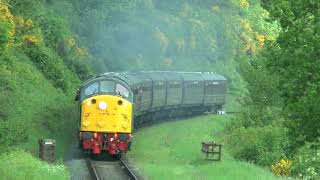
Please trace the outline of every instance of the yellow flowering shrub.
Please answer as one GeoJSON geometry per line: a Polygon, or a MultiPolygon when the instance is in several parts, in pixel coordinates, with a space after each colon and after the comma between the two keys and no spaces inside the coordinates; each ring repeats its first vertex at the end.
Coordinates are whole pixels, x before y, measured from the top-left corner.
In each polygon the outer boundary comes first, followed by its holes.
{"type": "Polygon", "coordinates": [[[14,23],[13,21],[14,17],[11,13],[9,9],[7,4],[4,3],[0,0],[0,19],[2,20],[6,20],[10,22],[11,24],[15,24],[14,23]]]}
{"type": "Polygon", "coordinates": [[[0,37],[0,49],[3,50],[8,49],[6,48],[10,47],[13,42],[13,37],[15,34],[15,27],[14,20],[13,22],[14,17],[11,13],[7,5],[8,4],[3,3],[2,0],[0,0],[0,32],[1,30],[0,37]]]}
{"type": "Polygon", "coordinates": [[[0,0],[0,23],[3,22],[10,25],[8,26],[11,27],[7,30],[7,34],[3,34],[2,36],[7,36],[0,39],[7,41],[1,43],[5,43],[6,47],[10,47],[14,44],[20,46],[21,44],[32,45],[39,45],[43,40],[42,36],[41,38],[41,33],[34,31],[34,24],[32,20],[30,19],[25,19],[24,17],[20,16],[13,16],[10,11],[7,4],[6,4],[2,2],[4,1],[0,0]]]}
{"type": "Polygon", "coordinates": [[[271,166],[272,172],[277,176],[290,176],[290,173],[292,165],[292,161],[290,160],[285,160],[284,159],[280,160],[280,161],[276,163],[271,166]]]}
{"type": "Polygon", "coordinates": [[[255,54],[259,49],[263,48],[264,45],[267,38],[265,35],[259,33],[254,31],[251,26],[250,22],[248,19],[244,19],[240,21],[240,25],[243,30],[243,31],[240,36],[240,37],[244,44],[244,49],[242,49],[246,52],[248,52],[251,54],[255,54]]]}
{"type": "Polygon", "coordinates": [[[23,38],[25,44],[28,45],[38,45],[43,42],[42,38],[38,37],[39,36],[29,35],[25,35],[23,38]]]}
{"type": "Polygon", "coordinates": [[[15,27],[17,34],[21,34],[25,33],[30,32],[30,31],[34,26],[33,21],[30,19],[25,19],[25,18],[21,16],[17,16],[14,18],[15,26],[15,27]]]}
{"type": "Polygon", "coordinates": [[[237,5],[239,7],[244,8],[248,8],[250,4],[248,0],[233,0],[233,4],[237,5]]]}
{"type": "Polygon", "coordinates": [[[255,33],[255,39],[256,39],[258,43],[260,48],[262,48],[264,45],[266,39],[265,36],[258,33],[255,33]]]}
{"type": "Polygon", "coordinates": [[[15,28],[16,36],[19,38],[16,38],[16,42],[15,42],[17,46],[25,45],[29,46],[32,45],[32,46],[41,44],[43,41],[43,39],[41,31],[39,28],[35,28],[34,25],[33,21],[31,19],[27,19],[21,16],[15,16],[14,19],[15,24],[15,28]]]}

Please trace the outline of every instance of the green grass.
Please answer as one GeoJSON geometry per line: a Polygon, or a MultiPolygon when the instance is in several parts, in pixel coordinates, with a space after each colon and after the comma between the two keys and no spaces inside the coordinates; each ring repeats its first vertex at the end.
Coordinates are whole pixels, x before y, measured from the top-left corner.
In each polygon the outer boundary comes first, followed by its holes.
{"type": "Polygon", "coordinates": [[[144,175],[149,179],[168,179],[172,180],[177,179],[242,179],[246,180],[251,179],[276,179],[271,172],[266,169],[257,166],[246,162],[242,162],[234,159],[230,156],[227,149],[223,146],[223,160],[219,162],[205,160],[200,151],[202,141],[215,141],[223,144],[223,136],[222,131],[226,123],[231,120],[230,116],[225,116],[207,115],[180,121],[167,122],[142,129],[137,132],[134,137],[132,150],[128,155],[137,165],[144,175]]]}
{"type": "Polygon", "coordinates": [[[26,150],[36,157],[38,156],[39,151],[39,147],[38,140],[41,139],[54,139],[56,142],[56,159],[60,161],[61,160],[62,161],[65,156],[65,154],[68,150],[70,147],[70,142],[71,144],[73,134],[71,133],[76,133],[76,131],[68,130],[65,129],[67,128],[61,128],[66,133],[59,133],[61,134],[49,132],[46,128],[47,127],[42,127],[38,124],[33,124],[30,130],[33,133],[29,135],[28,139],[29,140],[24,143],[19,144],[17,147],[26,150]]]}
{"type": "Polygon", "coordinates": [[[42,179],[51,180],[64,180],[69,179],[69,174],[67,170],[62,163],[51,164],[41,161],[30,154],[23,151],[19,150],[8,153],[3,153],[0,157],[0,175],[1,175],[0,179],[13,180],[44,180],[42,179]]]}

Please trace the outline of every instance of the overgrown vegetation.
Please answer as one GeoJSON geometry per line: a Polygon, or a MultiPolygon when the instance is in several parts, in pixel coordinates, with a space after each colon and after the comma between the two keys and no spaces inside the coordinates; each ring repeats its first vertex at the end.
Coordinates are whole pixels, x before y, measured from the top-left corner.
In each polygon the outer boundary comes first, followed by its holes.
{"type": "MultiPolygon", "coordinates": [[[[229,126],[229,131],[234,139],[230,137],[230,146],[240,140],[244,146],[242,149],[235,149],[233,155],[238,158],[256,162],[261,165],[272,167],[272,170],[278,175],[289,175],[301,177],[308,179],[317,179],[320,175],[319,162],[320,126],[318,114],[319,104],[319,65],[318,48],[320,44],[319,39],[319,15],[320,3],[317,1],[278,1],[262,1],[262,5],[270,14],[269,21],[278,21],[281,31],[275,41],[267,40],[264,47],[259,53],[254,56],[241,57],[240,70],[241,74],[247,84],[247,92],[242,99],[242,106],[241,115],[234,120],[229,126]],[[247,150],[255,152],[256,156],[247,156],[247,150]],[[261,139],[269,144],[261,146],[261,139]],[[269,133],[261,129],[270,129],[269,133]],[[286,164],[280,162],[293,162],[286,164]]],[[[250,4],[253,1],[246,1],[250,4]]]]}
{"type": "MultiPolygon", "coordinates": [[[[0,54],[1,108],[0,114],[1,152],[5,151],[13,145],[30,140],[34,134],[34,126],[38,126],[39,130],[49,129],[52,134],[66,127],[73,127],[71,119],[55,119],[65,116],[66,111],[62,110],[72,105],[72,97],[75,90],[81,81],[90,77],[97,72],[131,70],[172,70],[195,71],[214,71],[226,75],[230,80],[230,87],[235,91],[244,88],[240,77],[236,70],[236,56],[240,53],[255,54],[258,48],[263,46],[265,39],[273,39],[275,32],[275,25],[260,19],[260,23],[271,28],[272,32],[262,28],[255,30],[250,27],[250,19],[242,17],[238,11],[240,7],[245,9],[248,5],[234,1],[163,1],[141,0],[116,2],[95,0],[90,2],[79,0],[52,1],[32,0],[17,1],[13,0],[0,0],[0,7],[0,54]],[[237,39],[240,34],[242,39],[237,39]]],[[[254,6],[255,13],[263,13],[266,17],[266,13],[260,6],[254,6]]],[[[248,17],[250,13],[242,11],[248,17]]]]}
{"type": "MultiPolygon", "coordinates": [[[[166,70],[197,71],[213,71],[224,75],[230,80],[229,89],[233,95],[231,100],[241,104],[241,114],[228,124],[226,141],[232,155],[236,158],[246,160],[267,167],[278,175],[290,175],[313,179],[319,178],[320,168],[319,148],[320,144],[319,101],[319,50],[320,42],[319,13],[320,5],[319,1],[287,0],[283,1],[271,0],[130,0],[120,1],[108,0],[0,0],[0,154],[18,146],[34,153],[38,138],[49,137],[59,138],[59,147],[65,147],[72,132],[76,126],[72,111],[74,91],[81,82],[94,74],[107,71],[166,70]],[[61,131],[66,132],[66,136],[61,135],[61,131]]],[[[229,104],[227,108],[235,110],[240,107],[229,104]]],[[[60,149],[60,158],[64,152],[60,149]]]]}
{"type": "MultiPolygon", "coordinates": [[[[54,138],[60,136],[59,143],[63,146],[68,140],[68,136],[61,138],[59,132],[64,131],[70,135],[75,126],[73,115],[70,110],[73,105],[72,98],[76,88],[82,80],[88,77],[92,74],[89,61],[85,62],[86,54],[80,52],[83,50],[78,46],[65,23],[63,23],[64,19],[51,12],[43,1],[6,1],[0,0],[0,78],[0,153],[5,152],[15,147],[23,147],[32,152],[37,149],[37,146],[31,146],[27,144],[36,145],[37,138],[54,138]],[[74,52],[79,50],[79,54],[74,52]]],[[[59,151],[58,157],[62,157],[64,151],[59,151]]]]}
{"type": "Polygon", "coordinates": [[[75,41],[70,29],[64,21],[63,17],[51,12],[50,8],[45,5],[44,1],[8,1],[0,0],[0,122],[0,172],[2,179],[68,179],[68,173],[61,161],[64,155],[64,151],[68,148],[68,144],[76,127],[76,122],[74,118],[73,95],[75,90],[81,81],[91,76],[92,72],[87,56],[75,41]],[[38,144],[37,143],[39,138],[53,138],[57,140],[57,154],[58,162],[54,165],[50,165],[37,159],[38,144]],[[65,131],[65,135],[60,133],[65,131]]]}
{"type": "Polygon", "coordinates": [[[278,31],[277,24],[273,22],[268,22],[263,18],[268,17],[268,13],[256,2],[249,9],[246,3],[230,0],[226,1],[196,0],[145,0],[105,1],[97,0],[88,2],[83,0],[69,0],[64,2],[58,1],[52,1],[49,6],[62,14],[66,14],[73,30],[79,38],[80,42],[88,48],[88,52],[94,59],[93,64],[97,72],[114,71],[160,70],[205,71],[216,72],[227,76],[230,81],[230,88],[243,91],[243,82],[236,69],[237,65],[237,57],[241,54],[256,54],[266,40],[275,39],[278,31]],[[258,23],[251,26],[252,21],[258,23]]]}

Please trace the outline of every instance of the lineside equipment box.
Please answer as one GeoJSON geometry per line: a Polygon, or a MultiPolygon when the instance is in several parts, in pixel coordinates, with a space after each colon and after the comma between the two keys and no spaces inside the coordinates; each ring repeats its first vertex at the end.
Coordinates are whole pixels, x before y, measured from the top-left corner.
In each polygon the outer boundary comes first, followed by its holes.
{"type": "Polygon", "coordinates": [[[51,162],[55,161],[56,154],[55,156],[56,143],[55,140],[51,139],[40,139],[39,142],[39,158],[45,161],[51,162]]]}

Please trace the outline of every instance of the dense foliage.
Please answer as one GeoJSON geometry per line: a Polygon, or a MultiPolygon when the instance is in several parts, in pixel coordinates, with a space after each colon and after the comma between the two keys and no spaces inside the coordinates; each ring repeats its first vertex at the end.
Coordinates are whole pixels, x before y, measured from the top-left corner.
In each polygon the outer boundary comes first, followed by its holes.
{"type": "Polygon", "coordinates": [[[295,169],[296,174],[300,174],[308,178],[320,177],[319,154],[318,150],[320,146],[320,124],[318,115],[320,99],[319,100],[320,84],[319,72],[320,68],[319,59],[320,37],[320,1],[307,1],[299,0],[297,1],[287,1],[283,2],[275,1],[267,1],[262,4],[269,10],[272,18],[278,20],[283,30],[280,34],[276,44],[272,45],[273,48],[268,48],[268,53],[264,56],[268,59],[265,63],[266,68],[269,72],[278,76],[279,80],[277,88],[283,101],[281,108],[283,109],[282,115],[286,120],[284,124],[289,130],[289,136],[291,140],[291,155],[301,160],[296,160],[295,169]]]}
{"type": "Polygon", "coordinates": [[[173,70],[196,71],[214,71],[226,75],[230,80],[232,89],[243,89],[241,78],[235,68],[237,64],[236,57],[240,54],[255,54],[263,46],[266,39],[274,39],[277,27],[275,23],[269,23],[258,17],[251,16],[252,12],[266,16],[266,11],[261,8],[257,2],[250,9],[246,3],[235,1],[212,1],[208,0],[170,1],[163,0],[105,1],[59,0],[55,1],[49,0],[12,0],[6,1],[0,0],[0,42],[1,54],[0,68],[1,98],[0,123],[0,146],[8,147],[19,142],[27,142],[33,134],[33,127],[43,126],[49,129],[54,133],[61,127],[65,127],[64,123],[71,123],[71,120],[65,121],[59,119],[58,124],[55,118],[70,117],[64,109],[69,109],[72,105],[72,95],[80,81],[86,79],[96,73],[108,71],[137,70],[173,70]],[[260,25],[250,25],[252,21],[257,21],[260,25]]]}
{"type": "Polygon", "coordinates": [[[214,71],[224,75],[230,80],[230,91],[237,95],[237,101],[241,103],[241,113],[227,126],[228,132],[227,143],[235,157],[273,168],[278,174],[289,175],[299,175],[310,179],[319,177],[319,161],[320,127],[319,119],[320,87],[319,64],[320,34],[320,2],[313,0],[260,0],[125,0],[121,1],[107,0],[0,0],[0,154],[15,145],[29,144],[39,137],[56,136],[60,131],[70,132],[76,121],[72,120],[73,93],[82,80],[89,78],[94,74],[107,71],[144,70],[214,71]],[[285,169],[282,162],[288,162],[285,169]]]}
{"type": "Polygon", "coordinates": [[[73,106],[72,99],[73,94],[80,81],[89,77],[92,73],[87,56],[75,41],[70,30],[64,21],[63,17],[60,17],[50,11],[43,1],[4,1],[0,0],[0,97],[0,152],[4,152],[8,148],[32,141],[37,138],[50,136],[54,137],[60,131],[72,127],[74,123],[69,109],[73,106]],[[43,134],[39,137],[34,137],[41,132],[43,134]]]}
{"type": "MultiPolygon", "coordinates": [[[[258,129],[272,125],[276,129],[281,128],[283,132],[288,132],[282,135],[288,138],[288,144],[281,144],[280,148],[284,153],[282,158],[291,159],[292,163],[292,175],[301,176],[308,179],[314,179],[319,178],[320,170],[318,165],[320,161],[318,152],[320,141],[320,126],[318,113],[319,109],[319,58],[319,32],[320,4],[318,1],[288,0],[284,1],[273,0],[269,1],[262,1],[262,5],[270,14],[270,21],[277,21],[282,29],[275,41],[266,41],[266,45],[256,56],[248,57],[243,57],[240,66],[242,76],[247,83],[247,88],[248,92],[242,99],[243,106],[241,115],[237,119],[238,121],[230,125],[231,131],[242,137],[241,133],[237,133],[239,127],[249,129],[253,128],[258,129]]],[[[267,164],[257,162],[263,165],[268,165],[280,161],[280,156],[267,164]]],[[[259,144],[258,138],[254,137],[257,142],[250,146],[252,148],[259,144]]],[[[237,157],[242,158],[243,150],[237,157]]]]}
{"type": "Polygon", "coordinates": [[[129,70],[133,71],[142,70],[169,70],[192,71],[212,71],[226,75],[230,80],[231,88],[243,89],[241,78],[236,70],[237,62],[236,57],[240,54],[255,54],[264,45],[264,41],[268,39],[275,39],[277,32],[277,24],[263,20],[269,15],[256,1],[249,11],[246,4],[238,1],[184,0],[171,1],[167,0],[145,0],[105,1],[97,0],[88,2],[81,0],[69,0],[64,2],[58,1],[51,2],[50,6],[61,14],[66,14],[73,30],[82,44],[86,46],[93,59],[94,68],[97,72],[129,70]],[[259,25],[251,24],[255,20],[259,25]],[[253,14],[262,15],[262,17],[251,15],[253,14]]]}
{"type": "Polygon", "coordinates": [[[83,0],[71,0],[70,3],[75,9],[80,19],[73,24],[74,31],[80,35],[83,42],[88,45],[88,48],[96,60],[98,71],[115,70],[192,70],[192,71],[203,70],[212,71],[217,65],[230,64],[225,61],[231,61],[234,54],[235,45],[232,41],[232,30],[228,27],[233,25],[225,22],[228,18],[232,24],[232,18],[231,5],[229,1],[211,1],[207,0],[197,1],[142,0],[108,1],[92,1],[89,3],[83,0]]]}
{"type": "Polygon", "coordinates": [[[277,161],[286,157],[285,147],[288,147],[288,142],[286,132],[280,127],[268,126],[264,126],[266,127],[261,127],[239,128],[235,130],[227,136],[227,143],[232,147],[231,152],[235,157],[251,162],[256,163],[260,165],[267,166],[277,161]]]}

